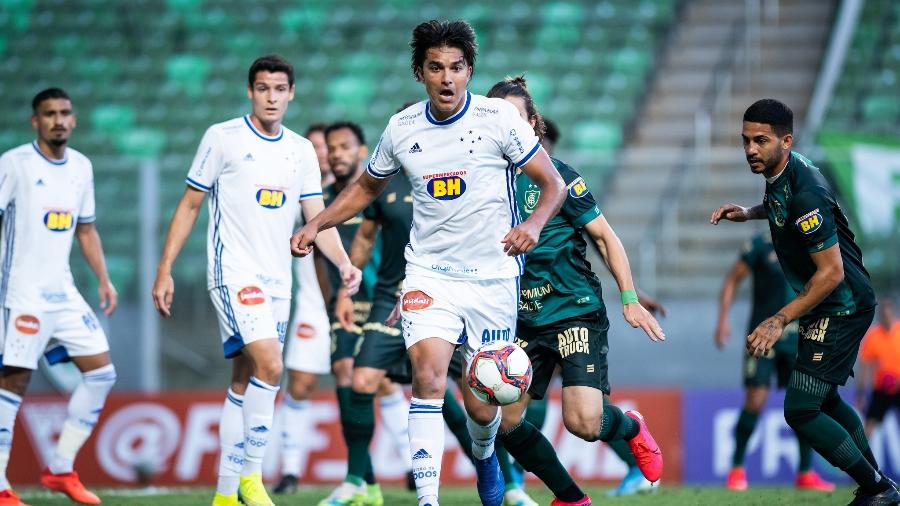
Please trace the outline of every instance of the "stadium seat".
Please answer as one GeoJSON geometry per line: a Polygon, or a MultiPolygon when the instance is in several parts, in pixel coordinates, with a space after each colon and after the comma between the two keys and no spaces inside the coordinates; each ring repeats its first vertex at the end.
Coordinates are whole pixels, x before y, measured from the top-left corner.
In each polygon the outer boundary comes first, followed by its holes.
{"type": "Polygon", "coordinates": [[[610,122],[592,121],[587,121],[575,125],[572,134],[574,146],[579,149],[598,151],[612,151],[618,148],[622,140],[622,135],[621,128],[618,124],[610,122]]]}
{"type": "Polygon", "coordinates": [[[124,105],[107,104],[95,107],[92,112],[91,117],[91,123],[94,129],[107,133],[114,133],[123,131],[131,127],[135,121],[135,112],[133,107],[124,105]]]}
{"type": "Polygon", "coordinates": [[[169,82],[177,85],[190,96],[195,98],[200,96],[203,91],[205,79],[209,69],[209,62],[206,58],[199,56],[187,54],[172,56],[166,63],[166,75],[169,82]]]}

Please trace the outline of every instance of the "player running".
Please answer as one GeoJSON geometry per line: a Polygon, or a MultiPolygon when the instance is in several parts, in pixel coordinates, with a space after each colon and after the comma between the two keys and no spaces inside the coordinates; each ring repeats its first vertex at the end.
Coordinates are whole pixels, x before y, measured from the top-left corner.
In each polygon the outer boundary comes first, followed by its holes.
{"type": "MultiPolygon", "coordinates": [[[[220,463],[214,505],[238,505],[238,491],[246,506],[272,505],[261,479],[261,466],[271,430],[274,404],[282,373],[282,348],[290,306],[291,284],[291,257],[277,245],[288,238],[300,209],[308,219],[323,210],[319,169],[311,142],[281,125],[283,116],[294,95],[293,66],[279,56],[269,55],[258,58],[249,69],[247,95],[253,107],[250,114],[211,126],[203,137],[186,181],[188,186],[172,217],[152,293],[157,310],[165,317],[170,316],[174,285],[170,271],[198,216],[203,199],[209,192],[208,265],[208,289],[218,317],[225,358],[232,359],[232,379],[220,418],[220,463]]],[[[317,243],[329,260],[340,267],[342,278],[350,291],[357,289],[361,275],[350,263],[335,231],[329,231],[317,243]]]]}
{"type": "Polygon", "coordinates": [[[3,312],[3,324],[0,328],[0,482],[0,506],[24,506],[6,478],[16,416],[32,374],[43,354],[51,364],[71,359],[83,377],[69,400],[67,415],[54,453],[40,479],[42,485],[82,504],[100,504],[100,499],[84,487],[73,467],[75,456],[93,431],[108,394],[116,381],[116,371],[110,360],[108,340],[93,311],[75,287],[69,264],[73,238],[77,238],[81,251],[97,278],[100,307],[108,317],[117,307],[117,293],[109,278],[100,238],[95,226],[95,208],[92,164],[84,155],[68,146],[69,137],[76,126],[76,118],[69,95],[60,88],[48,88],[33,98],[31,124],[37,135],[36,140],[5,152],[0,158],[0,209],[2,213],[2,230],[0,234],[0,302],[3,312]]]}
{"type": "MultiPolygon", "coordinates": [[[[786,281],[773,246],[770,233],[758,233],[743,246],[741,253],[724,280],[719,298],[719,314],[714,340],[717,347],[723,350],[731,334],[729,314],[734,295],[741,282],[748,276],[752,276],[753,298],[748,333],[766,318],[790,302],[795,294],[786,281]]],[[[746,390],[745,402],[735,426],[735,448],[732,460],[732,467],[727,477],[726,487],[739,492],[748,488],[744,463],[747,446],[766,401],[772,379],[776,379],[778,388],[785,388],[795,363],[798,343],[797,322],[791,322],[768,354],[757,358],[746,352],[744,358],[744,386],[746,390]]],[[[824,480],[812,468],[812,447],[798,436],[799,462],[795,485],[798,489],[832,492],[836,486],[824,480]]]]}
{"type": "Polygon", "coordinates": [[[753,104],[744,112],[742,134],[744,151],[752,173],[765,176],[766,185],[763,203],[749,208],[727,203],[712,212],[710,222],[715,225],[722,220],[741,222],[753,219],[767,219],[776,253],[786,278],[797,295],[795,299],[758,325],[747,338],[747,351],[757,357],[767,355],[780,338],[789,322],[799,318],[800,339],[795,367],[788,382],[784,403],[785,419],[790,426],[830,463],[846,472],[860,485],[851,504],[897,504],[900,500],[895,484],[880,471],[857,414],[839,395],[837,386],[845,384],[852,371],[862,338],[873,319],[876,301],[862,257],[844,214],[823,175],[808,159],[793,151],[793,112],[784,104],[774,99],[762,99],[753,104]]]}
{"type": "MultiPolygon", "coordinates": [[[[405,169],[413,188],[414,218],[406,252],[407,266],[402,297],[403,333],[413,366],[413,395],[409,417],[409,432],[419,505],[437,505],[444,432],[441,415],[448,365],[456,345],[464,344],[467,360],[484,344],[499,340],[510,341],[514,335],[518,294],[517,279],[522,267],[521,253],[532,250],[545,223],[555,214],[563,200],[563,184],[529,125],[520,118],[514,107],[504,101],[470,94],[466,89],[474,68],[476,47],[474,30],[466,22],[429,21],[414,28],[412,40],[412,69],[416,79],[424,84],[428,99],[392,116],[365,172],[325,210],[292,237],[292,253],[306,255],[318,231],[335,226],[365,208],[381,194],[393,176],[405,169]],[[520,225],[514,203],[514,168],[521,167],[544,192],[530,218],[520,225]]],[[[469,426],[478,477],[478,492],[483,504],[497,506],[503,501],[503,486],[493,445],[501,415],[497,408],[480,402],[468,389],[463,389],[464,403],[471,420],[469,426]]]]}

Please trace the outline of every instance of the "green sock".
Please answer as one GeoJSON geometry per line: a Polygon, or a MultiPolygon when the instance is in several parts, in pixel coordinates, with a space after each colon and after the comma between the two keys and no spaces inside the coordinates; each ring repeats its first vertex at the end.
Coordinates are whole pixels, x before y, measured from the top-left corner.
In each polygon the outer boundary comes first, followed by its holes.
{"type": "Polygon", "coordinates": [[[466,426],[466,415],[449,388],[445,394],[442,413],[445,422],[447,426],[454,435],[459,443],[461,449],[466,455],[470,461],[474,463],[474,456],[472,452],[472,441],[466,426]]]}
{"type": "Polygon", "coordinates": [[[509,454],[502,442],[498,437],[495,441],[495,449],[501,472],[503,476],[504,484],[507,486],[507,490],[511,485],[516,486],[512,474],[512,462],[509,454]]]}
{"type": "Polygon", "coordinates": [[[624,439],[619,439],[608,442],[607,444],[622,461],[630,468],[638,467],[637,466],[636,460],[627,443],[624,439]]]}
{"type": "Polygon", "coordinates": [[[864,425],[853,408],[842,399],[835,389],[823,402],[822,411],[842,426],[850,435],[852,439],[862,454],[873,468],[879,469],[879,466],[872,452],[864,431],[864,425]]]}
{"type": "Polygon", "coordinates": [[[374,394],[357,393],[348,387],[338,387],[337,389],[342,430],[348,450],[348,469],[347,474],[365,481],[365,477],[371,474],[372,467],[368,447],[374,432],[374,394]]]}
{"type": "Polygon", "coordinates": [[[502,441],[508,452],[527,470],[533,473],[553,492],[554,496],[562,501],[571,502],[579,501],[584,497],[584,493],[576,484],[558,458],[555,449],[539,430],[524,419],[519,425],[507,432],[498,434],[498,439],[502,441]]]}
{"type": "Polygon", "coordinates": [[[735,448],[732,460],[732,467],[742,467],[744,464],[746,451],[748,443],[757,423],[759,414],[742,409],[735,427],[734,433],[735,441],[735,448]]]}
{"type": "Polygon", "coordinates": [[[604,395],[603,402],[603,411],[601,419],[600,430],[597,436],[594,440],[601,440],[607,443],[611,441],[620,439],[629,440],[635,437],[639,431],[640,427],[637,422],[623,413],[620,408],[610,403],[604,395]]]}
{"type": "Polygon", "coordinates": [[[547,410],[547,397],[540,399],[531,399],[528,404],[525,414],[525,419],[539,430],[542,429],[546,418],[547,410]]]}
{"type": "Polygon", "coordinates": [[[811,445],[803,440],[804,439],[797,434],[797,439],[799,451],[799,458],[798,473],[803,473],[809,471],[812,465],[812,453],[813,449],[811,445]]]}

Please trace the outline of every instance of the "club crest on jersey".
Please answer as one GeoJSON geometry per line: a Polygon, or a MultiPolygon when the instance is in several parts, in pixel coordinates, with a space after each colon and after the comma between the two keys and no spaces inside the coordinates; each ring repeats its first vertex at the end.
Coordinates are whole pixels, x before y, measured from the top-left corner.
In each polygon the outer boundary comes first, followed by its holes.
{"type": "Polygon", "coordinates": [[[58,210],[53,210],[46,213],[43,220],[46,228],[54,232],[61,232],[69,230],[72,228],[74,221],[73,215],[70,211],[58,210]]]}
{"type": "Polygon", "coordinates": [[[823,219],[819,209],[817,207],[816,209],[802,216],[795,221],[795,224],[800,232],[807,235],[812,233],[819,229],[822,223],[823,219]]]}
{"type": "Polygon", "coordinates": [[[255,286],[247,286],[239,291],[237,295],[238,302],[243,305],[257,305],[265,302],[265,294],[261,289],[255,286]]]}
{"type": "Polygon", "coordinates": [[[536,207],[540,196],[540,190],[530,189],[525,191],[524,195],[525,213],[531,214],[536,207]]]}
{"type": "Polygon", "coordinates": [[[429,180],[427,186],[427,190],[430,195],[437,200],[453,200],[459,198],[466,190],[466,184],[464,178],[457,176],[448,176],[446,177],[436,177],[429,180]]]}
{"type": "Polygon", "coordinates": [[[285,201],[285,196],[283,191],[272,189],[266,189],[265,188],[258,190],[256,195],[256,199],[259,205],[268,209],[276,209],[282,207],[285,201]]]}
{"type": "Polygon", "coordinates": [[[433,304],[433,298],[427,294],[419,290],[414,290],[403,294],[402,300],[402,311],[415,311],[425,309],[429,307],[433,304]]]}
{"type": "Polygon", "coordinates": [[[30,315],[22,315],[17,317],[14,324],[16,329],[23,334],[32,335],[37,334],[40,330],[40,323],[37,317],[30,315]]]}
{"type": "Polygon", "coordinates": [[[574,198],[580,198],[588,193],[588,189],[586,184],[582,177],[577,177],[569,186],[569,195],[574,198]]]}

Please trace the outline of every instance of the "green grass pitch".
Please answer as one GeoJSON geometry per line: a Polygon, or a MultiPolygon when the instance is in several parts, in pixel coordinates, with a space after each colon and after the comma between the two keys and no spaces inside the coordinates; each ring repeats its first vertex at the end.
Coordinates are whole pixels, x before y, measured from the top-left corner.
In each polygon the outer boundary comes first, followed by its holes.
{"type": "MultiPolygon", "coordinates": [[[[749,491],[742,493],[731,492],[720,487],[698,487],[676,486],[668,487],[664,485],[656,493],[623,498],[606,497],[607,488],[590,488],[586,491],[591,495],[594,504],[630,506],[635,505],[671,506],[720,505],[748,506],[797,505],[845,505],[853,499],[852,488],[844,487],[831,494],[797,491],[790,487],[752,487],[749,491]]],[[[104,506],[154,506],[163,505],[170,506],[209,505],[214,491],[210,489],[135,491],[121,490],[98,490],[104,506]]],[[[278,506],[315,506],[331,489],[326,487],[302,488],[297,494],[271,497],[278,506]]],[[[471,488],[445,486],[441,490],[441,506],[475,506],[479,504],[473,483],[471,488]]],[[[49,493],[34,489],[24,489],[20,491],[24,501],[32,506],[59,505],[74,504],[62,495],[49,493]]],[[[415,495],[403,489],[391,487],[385,489],[385,506],[416,506],[415,495]]],[[[532,486],[527,490],[539,504],[548,505],[552,498],[548,490],[538,486],[532,486]]]]}

